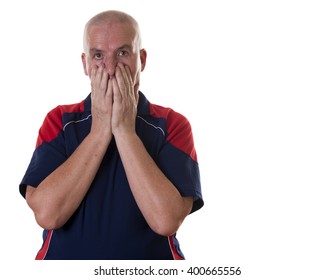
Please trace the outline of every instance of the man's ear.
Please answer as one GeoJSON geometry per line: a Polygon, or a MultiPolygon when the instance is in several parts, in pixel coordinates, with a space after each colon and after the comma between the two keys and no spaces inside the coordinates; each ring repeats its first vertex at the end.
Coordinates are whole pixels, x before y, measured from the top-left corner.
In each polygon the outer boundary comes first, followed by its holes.
{"type": "Polygon", "coordinates": [[[86,62],[86,57],[85,53],[82,53],[81,57],[84,70],[85,75],[89,76],[87,75],[89,75],[86,62]]]}
{"type": "Polygon", "coordinates": [[[141,69],[142,72],[145,68],[147,56],[147,53],[145,49],[141,49],[140,52],[141,69]]]}

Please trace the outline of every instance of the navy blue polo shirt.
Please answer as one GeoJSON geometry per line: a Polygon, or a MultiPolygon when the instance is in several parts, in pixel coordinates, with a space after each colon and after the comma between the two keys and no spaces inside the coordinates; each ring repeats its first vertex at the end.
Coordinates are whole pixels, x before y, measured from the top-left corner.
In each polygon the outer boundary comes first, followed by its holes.
{"type": "MultiPolygon", "coordinates": [[[[175,234],[168,237],[158,235],[149,227],[137,205],[130,189],[122,162],[113,138],[108,148],[101,165],[91,186],[79,207],[63,227],[55,230],[44,230],[42,247],[37,254],[36,259],[140,259],[185,259],[175,234]]],[[[140,91],[136,122],[136,131],[151,156],[162,171],[174,185],[183,196],[192,196],[194,200],[192,212],[200,209],[203,205],[198,164],[190,124],[185,117],[171,109],[151,104],[140,91]]],[[[39,131],[36,147],[29,165],[20,185],[20,192],[25,197],[26,185],[36,187],[51,173],[69,157],[80,144],[90,131],[92,121],[91,112],[91,100],[90,95],[83,101],[76,104],[59,106],[48,113],[39,131]]]]}

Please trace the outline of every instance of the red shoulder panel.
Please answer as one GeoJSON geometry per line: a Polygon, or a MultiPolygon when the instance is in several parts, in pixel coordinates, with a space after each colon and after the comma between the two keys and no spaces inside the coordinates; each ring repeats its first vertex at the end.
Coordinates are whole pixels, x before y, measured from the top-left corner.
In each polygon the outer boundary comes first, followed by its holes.
{"type": "Polygon", "coordinates": [[[49,142],[56,138],[58,134],[63,128],[62,119],[62,115],[67,112],[83,112],[84,110],[84,101],[81,102],[76,104],[58,106],[49,112],[44,120],[44,121],[39,131],[38,139],[37,140],[36,144],[36,148],[42,144],[44,142],[49,142]]]}
{"type": "Polygon", "coordinates": [[[157,105],[150,104],[150,114],[155,117],[159,118],[163,118],[166,120],[167,130],[167,141],[177,148],[189,155],[193,160],[197,162],[197,156],[194,144],[193,136],[191,126],[188,120],[182,115],[169,108],[162,107],[157,105]]]}

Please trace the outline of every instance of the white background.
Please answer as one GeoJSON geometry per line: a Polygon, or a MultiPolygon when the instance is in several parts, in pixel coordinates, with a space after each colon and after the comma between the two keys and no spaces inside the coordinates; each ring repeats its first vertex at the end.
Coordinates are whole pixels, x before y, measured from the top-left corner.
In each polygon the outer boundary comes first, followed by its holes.
{"type": "MultiPolygon", "coordinates": [[[[93,279],[93,268],[101,263],[63,262],[39,264],[33,260],[42,243],[42,231],[36,224],[32,213],[19,193],[18,187],[34,149],[38,130],[47,112],[57,105],[78,102],[85,98],[89,92],[89,80],[83,73],[80,56],[82,51],[82,31],[87,20],[98,12],[108,9],[120,9],[132,15],[138,20],[142,30],[143,44],[148,53],[147,67],[142,75],[141,89],[151,102],[170,107],[184,114],[191,121],[199,161],[205,207],[187,218],[177,234],[187,260],[183,266],[240,266],[243,274],[235,279],[334,279],[335,243],[334,211],[335,121],[334,79],[335,69],[335,11],[332,1],[217,1],[211,0],[201,1],[171,0],[167,1],[129,0],[109,1],[95,0],[73,1],[11,0],[0,4],[0,42],[1,127],[1,194],[0,199],[1,227],[0,234],[1,274],[7,275],[5,279],[17,279],[21,276],[31,276],[36,279],[55,278],[81,275],[81,279],[93,279]]],[[[115,262],[126,267],[133,263],[115,262]]],[[[113,262],[100,262],[110,267],[113,262]]]]}

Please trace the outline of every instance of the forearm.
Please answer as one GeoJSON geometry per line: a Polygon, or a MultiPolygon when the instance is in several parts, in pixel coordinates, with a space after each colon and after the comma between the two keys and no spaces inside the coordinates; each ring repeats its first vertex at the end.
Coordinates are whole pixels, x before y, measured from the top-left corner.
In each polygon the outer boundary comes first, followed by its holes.
{"type": "Polygon", "coordinates": [[[185,217],[191,210],[193,199],[190,197],[182,197],[176,188],[161,171],[148,153],[139,137],[134,133],[128,133],[123,135],[119,135],[115,137],[118,149],[124,166],[131,190],[138,205],[149,226],[156,232],[162,235],[170,235],[176,232],[185,217]]]}
{"type": "Polygon", "coordinates": [[[32,209],[39,225],[47,229],[54,229],[64,225],[81,203],[89,188],[95,176],[110,141],[111,140],[90,133],[83,141],[69,158],[51,174],[43,180],[37,188],[27,192],[26,198],[29,205],[32,209]]]}

